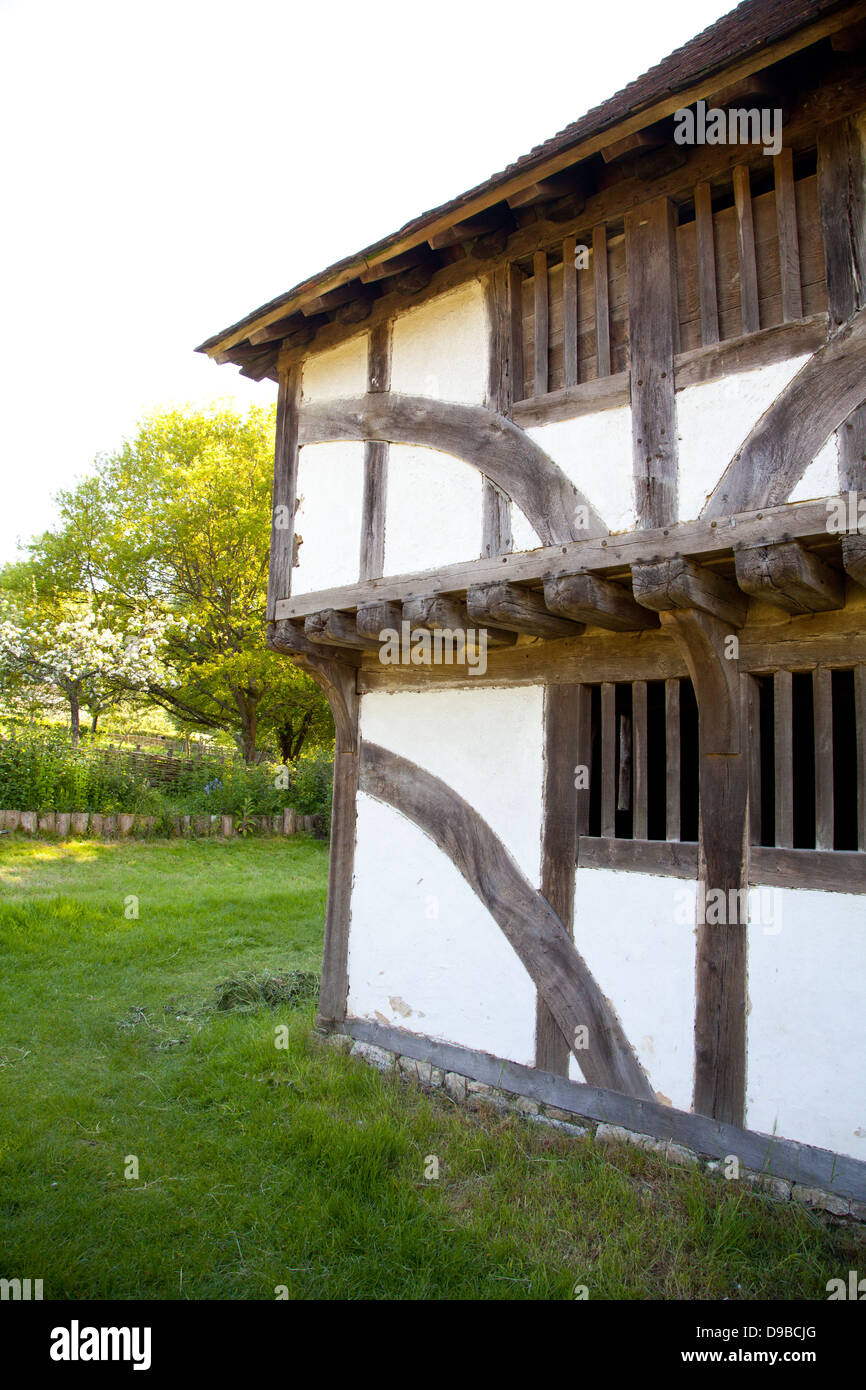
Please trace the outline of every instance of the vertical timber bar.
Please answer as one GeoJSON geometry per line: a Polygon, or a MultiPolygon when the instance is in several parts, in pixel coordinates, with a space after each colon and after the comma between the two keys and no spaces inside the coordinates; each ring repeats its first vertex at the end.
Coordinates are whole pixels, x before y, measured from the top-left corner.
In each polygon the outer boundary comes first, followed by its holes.
{"type": "Polygon", "coordinates": [[[289,595],[291,588],[291,573],[294,549],[294,522],[296,503],[298,464],[298,414],[301,372],[299,365],[280,370],[277,409],[274,476],[272,498],[272,521],[267,606],[268,621],[274,620],[277,601],[289,595]]]}
{"type": "Polygon", "coordinates": [[[595,308],[595,318],[597,353],[597,374],[599,378],[610,376],[611,368],[607,239],[606,225],[600,224],[593,228],[593,265],[595,308]]]}
{"type": "MultiPolygon", "coordinates": [[[[487,405],[490,410],[507,417],[511,415],[515,386],[512,374],[511,309],[510,268],[503,266],[492,273],[485,282],[485,295],[488,323],[488,378],[487,405]]],[[[512,551],[510,499],[486,476],[482,485],[482,555],[486,558],[512,551]]],[[[522,394],[522,368],[520,381],[516,383],[517,394],[522,394]]]]}
{"type": "Polygon", "coordinates": [[[601,688],[601,836],[607,838],[615,838],[617,740],[616,707],[616,685],[611,682],[603,682],[601,688]]]}
{"type": "Polygon", "coordinates": [[[646,839],[648,831],[648,783],[647,779],[648,755],[647,698],[647,681],[635,681],[632,686],[633,748],[633,839],[646,839]]]}
{"type": "Polygon", "coordinates": [[[525,394],[525,377],[523,341],[522,288],[523,276],[517,265],[510,263],[508,267],[509,351],[510,372],[513,400],[523,399],[525,394]]]}
{"type": "Polygon", "coordinates": [[[327,680],[324,684],[334,716],[336,733],[331,832],[322,973],[318,1012],[319,1023],[325,1027],[339,1022],[345,1017],[348,988],[348,951],[356,830],[356,806],[359,776],[359,700],[356,689],[357,672],[355,666],[326,660],[318,664],[320,672],[327,672],[327,680]]]}
{"type": "Polygon", "coordinates": [[[774,160],[775,195],[779,251],[783,320],[789,322],[800,319],[803,315],[799,246],[792,152],[790,148],[783,148],[774,160]]]}
{"type": "Polygon", "coordinates": [[[678,678],[665,680],[666,758],[666,838],[670,841],[679,841],[681,837],[681,758],[680,727],[680,683],[678,678]]]}
{"type": "MultiPolygon", "coordinates": [[[[386,511],[389,446],[387,442],[367,441],[365,445],[360,562],[360,580],[380,578],[384,572],[385,518],[386,511]]],[[[371,330],[368,345],[368,373],[367,388],[369,392],[387,392],[390,388],[391,352],[391,324],[386,322],[371,330]]]]}
{"type": "Polygon", "coordinates": [[[834,846],[832,691],[832,671],[824,667],[817,667],[813,674],[815,784],[816,841],[815,848],[821,850],[832,850],[834,846]]]}
{"type": "Polygon", "coordinates": [[[792,673],[787,670],[778,670],[774,677],[774,744],[775,766],[775,842],[777,847],[793,848],[793,759],[792,736],[792,673]]]}
{"type": "Polygon", "coordinates": [[[674,209],[670,201],[662,197],[631,212],[626,218],[633,454],[635,504],[640,527],[663,527],[677,518],[678,465],[674,357],[678,344],[675,221],[674,209]]]}
{"type": "Polygon", "coordinates": [[[707,346],[717,344],[720,338],[718,312],[713,216],[710,183],[702,182],[695,186],[695,200],[697,261],[702,345],[707,346]]]}
{"type": "Polygon", "coordinates": [[[576,237],[572,235],[565,238],[563,242],[563,298],[562,302],[563,316],[563,383],[565,387],[576,385],[578,380],[577,283],[577,273],[575,263],[576,237]]]}
{"type": "Polygon", "coordinates": [[[761,797],[761,765],[759,699],[760,693],[757,680],[747,673],[742,673],[741,680],[744,737],[747,747],[749,774],[749,839],[751,845],[761,845],[762,816],[761,797]]]}
{"type": "Polygon", "coordinates": [[[758,332],[760,327],[758,289],[750,177],[748,166],[734,166],[733,179],[737,226],[737,240],[742,328],[743,335],[758,332]]]}
{"type": "MultiPolygon", "coordinates": [[[[569,933],[573,930],[575,877],[578,847],[578,792],[575,785],[575,769],[580,759],[582,687],[572,684],[549,684],[545,690],[544,716],[545,726],[545,765],[541,892],[569,933]]],[[[540,995],[536,1004],[536,1067],[564,1076],[568,1074],[570,1045],[540,995]]]]}
{"type": "Polygon", "coordinates": [[[534,396],[539,397],[548,393],[549,312],[547,255],[545,251],[536,251],[533,257],[534,291],[535,352],[534,365],[534,396]]]}
{"type": "MultiPolygon", "coordinates": [[[[818,183],[819,209],[824,248],[829,320],[831,332],[866,304],[866,162],[856,123],[846,118],[822,128],[818,138],[818,183]]],[[[860,406],[848,418],[838,432],[839,492],[866,490],[866,406],[860,406]]]]}

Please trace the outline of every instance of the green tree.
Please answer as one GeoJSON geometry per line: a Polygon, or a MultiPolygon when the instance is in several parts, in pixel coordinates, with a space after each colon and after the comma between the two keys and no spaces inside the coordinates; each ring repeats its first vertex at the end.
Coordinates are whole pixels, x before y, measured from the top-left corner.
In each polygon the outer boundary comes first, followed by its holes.
{"type": "Polygon", "coordinates": [[[147,694],[183,725],[230,733],[248,763],[260,759],[264,734],[275,736],[283,758],[296,757],[306,742],[329,740],[333,729],[325,698],[308,675],[265,646],[267,572],[270,531],[274,411],[254,407],[245,417],[225,405],[206,410],[176,409],[151,415],[117,453],[97,459],[95,474],[59,497],[60,525],[31,545],[33,582],[38,592],[60,594],[89,593],[96,608],[105,605],[129,615],[159,611],[183,620],[167,629],[162,656],[167,675],[148,681],[147,694]]]}

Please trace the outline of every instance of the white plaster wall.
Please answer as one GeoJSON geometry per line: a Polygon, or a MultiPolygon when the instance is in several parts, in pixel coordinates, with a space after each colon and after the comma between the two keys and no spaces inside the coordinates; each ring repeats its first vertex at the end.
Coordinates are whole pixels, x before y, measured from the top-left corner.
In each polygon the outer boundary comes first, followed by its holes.
{"type": "Polygon", "coordinates": [[[397,318],[393,328],[391,385],[393,391],[482,405],[486,398],[488,365],[487,320],[483,289],[478,281],[472,281],[447,294],[436,297],[397,318]]]}
{"type": "Polygon", "coordinates": [[[295,517],[295,532],[304,539],[299,548],[299,565],[292,570],[291,591],[294,595],[357,582],[359,577],[364,445],[356,442],[335,442],[303,446],[299,453],[298,486],[299,505],[295,517]]]}
{"type": "Polygon", "coordinates": [[[543,777],[543,689],[539,686],[448,690],[365,694],[361,703],[361,736],[421,765],[465,799],[491,826],[535,888],[540,882],[543,777]]]}
{"type": "Polygon", "coordinates": [[[775,891],[780,911],[763,913],[764,925],[750,924],[748,935],[748,988],[749,996],[746,1121],[749,1128],[803,1141],[866,1160],[866,949],[866,901],[862,896],[805,890],[761,888],[769,905],[775,891]]]}
{"type": "Polygon", "coordinates": [[[368,334],[363,333],[333,348],[313,355],[304,361],[302,376],[302,402],[308,402],[354,397],[366,393],[367,371],[368,334]]]}
{"type": "MultiPolygon", "coordinates": [[[[782,362],[682,389],[676,395],[679,445],[679,520],[696,519],[727,465],[763,414],[809,358],[802,355],[782,362]]],[[[790,495],[794,501],[836,493],[836,438],[830,438],[790,495]]]]}
{"type": "MultiPolygon", "coordinates": [[[[621,407],[527,429],[527,433],[553,460],[594,506],[612,531],[628,530],[636,526],[632,464],[631,407],[621,407]]],[[[533,547],[516,545],[515,549],[533,547]]]]}
{"type": "MultiPolygon", "coordinates": [[[[610,1001],[660,1101],[690,1111],[693,1093],[695,992],[696,882],[669,877],[596,868],[577,868],[574,920],[575,944],[602,991],[610,1001]]],[[[569,1073],[573,1080],[584,1080],[572,1053],[569,1073]]]]}
{"type": "Polygon", "coordinates": [[[391,444],[389,451],[385,536],[384,573],[393,575],[480,558],[482,525],[482,478],[476,468],[448,454],[428,448],[391,444]]]}
{"type": "Polygon", "coordinates": [[[530,1065],[534,1061],[535,988],[524,967],[492,917],[444,853],[423,832],[399,812],[361,793],[358,799],[357,839],[349,943],[348,1013],[530,1065]]]}
{"type": "Polygon", "coordinates": [[[536,549],[542,546],[543,542],[534,529],[525,514],[516,504],[511,503],[511,526],[514,551],[524,551],[536,549]]]}

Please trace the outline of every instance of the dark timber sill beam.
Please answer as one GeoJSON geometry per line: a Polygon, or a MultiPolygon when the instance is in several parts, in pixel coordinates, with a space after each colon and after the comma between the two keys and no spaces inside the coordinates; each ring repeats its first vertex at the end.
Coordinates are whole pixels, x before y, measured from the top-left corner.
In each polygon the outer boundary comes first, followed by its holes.
{"type": "Polygon", "coordinates": [[[702,1155],[718,1159],[736,1154],[743,1167],[862,1201],[866,1200],[866,1162],[780,1137],[764,1135],[714,1120],[708,1117],[571,1080],[566,1077],[367,1020],[349,1016],[339,1026],[339,1031],[359,1040],[517,1094],[592,1120],[620,1125],[632,1131],[683,1144],[702,1155]]]}
{"type": "Polygon", "coordinates": [[[828,501],[845,499],[826,499],[746,511],[728,518],[690,521],[652,529],[631,531],[446,566],[437,569],[382,578],[307,594],[284,597],[276,602],[276,619],[300,618],[325,609],[353,610],[363,605],[465,591],[469,588],[497,582],[539,582],[586,570],[602,573],[678,556],[702,558],[732,553],[734,545],[767,544],[774,541],[827,539],[828,501]]]}

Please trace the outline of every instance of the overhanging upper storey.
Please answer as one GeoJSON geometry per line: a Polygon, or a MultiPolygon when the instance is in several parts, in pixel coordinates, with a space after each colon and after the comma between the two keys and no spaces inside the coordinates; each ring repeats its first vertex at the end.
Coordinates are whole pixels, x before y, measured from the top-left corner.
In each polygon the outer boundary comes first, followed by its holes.
{"type": "Polygon", "coordinates": [[[268,616],[281,624],[280,647],[375,662],[379,631],[400,621],[419,631],[483,625],[501,653],[533,641],[633,634],[645,652],[665,634],[664,613],[687,607],[743,630],[774,617],[801,621],[857,603],[866,571],[862,536],[847,496],[866,490],[866,160],[866,4],[749,1],[605,104],[482,186],[265,306],[199,349],[251,376],[280,382],[268,616]],[[845,497],[845,526],[828,499],[845,497]]]}

